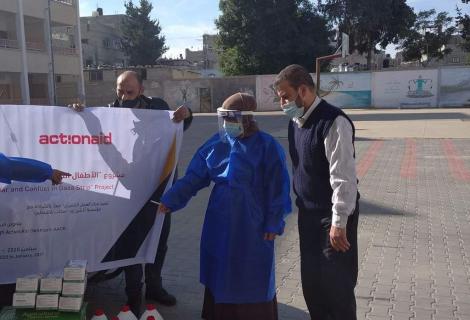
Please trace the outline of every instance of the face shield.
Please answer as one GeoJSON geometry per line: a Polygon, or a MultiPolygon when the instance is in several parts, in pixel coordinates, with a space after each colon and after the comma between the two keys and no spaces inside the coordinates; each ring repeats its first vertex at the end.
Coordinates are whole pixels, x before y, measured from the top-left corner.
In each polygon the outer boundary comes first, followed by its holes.
{"type": "Polygon", "coordinates": [[[227,137],[235,138],[242,135],[244,132],[243,120],[243,116],[248,115],[253,115],[253,111],[241,111],[224,109],[223,107],[217,109],[218,120],[219,130],[219,134],[222,141],[227,142],[227,137]]]}

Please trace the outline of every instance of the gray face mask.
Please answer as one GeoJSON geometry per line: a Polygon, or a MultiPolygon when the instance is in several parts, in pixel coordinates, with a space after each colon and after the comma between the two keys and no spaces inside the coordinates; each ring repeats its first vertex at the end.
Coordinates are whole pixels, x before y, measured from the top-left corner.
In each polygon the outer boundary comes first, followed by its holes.
{"type": "Polygon", "coordinates": [[[118,99],[118,100],[120,107],[127,108],[133,108],[137,106],[140,102],[140,98],[138,96],[136,99],[130,100],[124,100],[118,99]]]}

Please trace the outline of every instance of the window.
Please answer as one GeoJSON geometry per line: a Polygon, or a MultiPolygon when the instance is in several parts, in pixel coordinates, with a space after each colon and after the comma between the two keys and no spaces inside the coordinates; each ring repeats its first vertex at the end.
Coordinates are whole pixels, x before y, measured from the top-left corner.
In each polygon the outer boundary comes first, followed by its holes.
{"type": "Polygon", "coordinates": [[[81,39],[82,44],[88,44],[88,39],[84,38],[81,39]]]}
{"type": "Polygon", "coordinates": [[[89,71],[89,81],[102,81],[103,79],[103,71],[101,70],[91,70],[93,71],[89,71]]]}
{"type": "Polygon", "coordinates": [[[56,75],[56,83],[61,83],[61,79],[62,80],[60,75],[56,75]]]}
{"type": "Polygon", "coordinates": [[[120,40],[119,39],[115,39],[114,41],[113,39],[113,47],[116,49],[120,49],[118,50],[122,49],[122,44],[120,40]]]}
{"type": "Polygon", "coordinates": [[[460,58],[458,57],[453,57],[452,59],[452,63],[460,63],[460,58]]]}
{"type": "Polygon", "coordinates": [[[0,30],[0,39],[8,39],[8,35],[6,31],[2,30],[0,30]]]}
{"type": "Polygon", "coordinates": [[[103,39],[103,47],[108,48],[112,47],[111,46],[111,42],[110,40],[106,38],[107,39],[103,39]]]}

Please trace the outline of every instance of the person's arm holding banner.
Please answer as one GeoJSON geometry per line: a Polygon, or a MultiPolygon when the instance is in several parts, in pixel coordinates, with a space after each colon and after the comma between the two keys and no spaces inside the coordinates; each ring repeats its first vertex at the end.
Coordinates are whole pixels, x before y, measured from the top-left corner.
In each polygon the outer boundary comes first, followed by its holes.
{"type": "Polygon", "coordinates": [[[8,157],[1,153],[0,154],[0,182],[10,184],[12,180],[27,182],[43,182],[48,179],[52,181],[52,184],[61,184],[63,176],[64,177],[70,176],[70,174],[53,168],[48,164],[34,159],[14,157],[8,157]]]}

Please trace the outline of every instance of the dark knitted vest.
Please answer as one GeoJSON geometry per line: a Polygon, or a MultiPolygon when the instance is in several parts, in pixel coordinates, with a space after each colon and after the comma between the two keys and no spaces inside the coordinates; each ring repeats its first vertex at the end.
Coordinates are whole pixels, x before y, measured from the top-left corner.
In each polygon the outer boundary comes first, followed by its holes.
{"type": "Polygon", "coordinates": [[[295,122],[290,121],[288,134],[289,144],[289,150],[293,167],[293,185],[294,191],[297,196],[296,203],[299,209],[318,212],[320,214],[330,214],[332,209],[332,202],[331,200],[333,191],[330,184],[330,180],[329,163],[326,157],[324,141],[335,119],[339,116],[344,116],[351,124],[353,131],[352,143],[354,144],[354,137],[355,129],[353,123],[349,118],[342,110],[327,103],[324,99],[313,111],[301,129],[295,122]]]}

